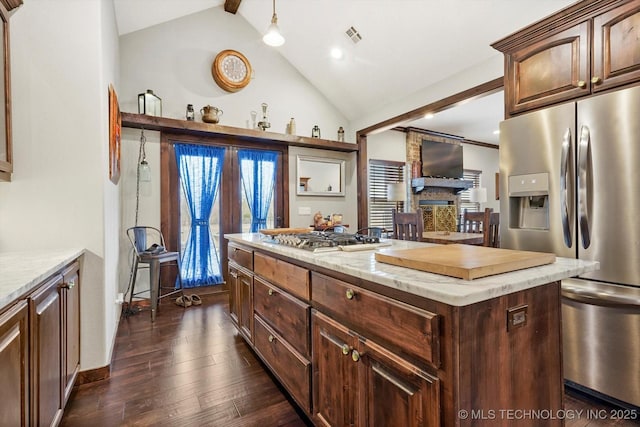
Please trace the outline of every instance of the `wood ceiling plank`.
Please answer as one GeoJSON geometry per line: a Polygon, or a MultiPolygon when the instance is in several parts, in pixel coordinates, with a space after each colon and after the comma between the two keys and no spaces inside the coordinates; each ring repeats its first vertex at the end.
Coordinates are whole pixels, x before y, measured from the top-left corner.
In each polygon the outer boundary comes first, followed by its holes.
{"type": "Polygon", "coordinates": [[[236,14],[242,0],[225,0],[224,6],[224,10],[229,13],[236,14]]]}

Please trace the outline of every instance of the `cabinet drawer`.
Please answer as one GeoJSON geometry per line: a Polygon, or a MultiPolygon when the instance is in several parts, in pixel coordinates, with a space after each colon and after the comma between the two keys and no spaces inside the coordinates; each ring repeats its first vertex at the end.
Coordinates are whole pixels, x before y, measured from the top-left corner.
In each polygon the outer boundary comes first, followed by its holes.
{"type": "Polygon", "coordinates": [[[249,250],[244,249],[234,245],[231,242],[228,246],[228,258],[233,261],[237,264],[250,270],[253,270],[253,252],[249,250]]]}
{"type": "Polygon", "coordinates": [[[309,275],[309,270],[260,253],[255,253],[254,266],[254,272],[260,276],[290,292],[290,293],[307,301],[310,299],[309,275]]]}
{"type": "Polygon", "coordinates": [[[309,361],[300,355],[291,347],[289,343],[285,340],[265,323],[258,315],[255,315],[254,345],[256,350],[261,356],[264,362],[269,366],[271,370],[280,380],[300,406],[309,414],[310,412],[310,379],[311,365],[309,361]]]}
{"type": "Polygon", "coordinates": [[[440,351],[439,332],[440,315],[416,308],[354,286],[348,283],[314,272],[312,275],[313,301],[322,306],[332,313],[334,317],[341,320],[350,325],[359,333],[367,337],[374,337],[382,342],[386,342],[401,348],[404,352],[424,360],[437,367],[440,365],[440,351]]]}
{"type": "Polygon", "coordinates": [[[302,302],[276,287],[272,286],[261,279],[254,277],[254,310],[281,335],[297,350],[304,355],[309,356],[309,305],[302,302]]]}

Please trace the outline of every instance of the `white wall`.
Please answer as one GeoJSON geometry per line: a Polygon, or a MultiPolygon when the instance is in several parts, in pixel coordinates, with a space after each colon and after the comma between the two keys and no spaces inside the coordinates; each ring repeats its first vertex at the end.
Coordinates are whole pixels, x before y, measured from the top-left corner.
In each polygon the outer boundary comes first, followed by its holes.
{"type": "Polygon", "coordinates": [[[399,131],[390,130],[380,133],[372,134],[367,137],[367,160],[372,159],[393,161],[406,162],[406,133],[399,131]]]}
{"type": "MultiPolygon", "coordinates": [[[[163,116],[184,119],[187,104],[192,103],[196,111],[207,105],[213,105],[225,111],[219,124],[246,128],[252,109],[261,115],[261,103],[267,102],[270,125],[270,131],[283,133],[291,117],[295,118],[298,135],[310,136],[312,127],[318,124],[325,138],[336,139],[338,126],[346,126],[347,121],[320,92],[312,86],[278,52],[277,48],[268,47],[261,41],[261,35],[240,16],[228,13],[220,6],[142,30],[124,35],[120,39],[122,89],[119,95],[122,110],[137,113],[137,94],[149,88],[162,98],[163,116]],[[236,49],[247,57],[254,71],[254,77],[247,87],[236,93],[228,93],[218,87],[211,76],[211,65],[217,53],[226,49],[236,49]]],[[[201,121],[201,116],[197,112],[196,120],[201,121]]]]}
{"type": "Polygon", "coordinates": [[[493,208],[495,213],[500,211],[499,200],[495,200],[495,173],[499,172],[499,150],[470,144],[463,144],[463,160],[465,169],[479,170],[483,171],[480,178],[480,186],[487,188],[487,203],[481,204],[481,209],[487,208],[493,208]]]}
{"type": "Polygon", "coordinates": [[[496,52],[496,54],[486,61],[481,63],[472,65],[468,68],[441,81],[420,90],[400,101],[388,104],[381,104],[380,108],[376,113],[365,116],[352,121],[349,127],[357,131],[376,124],[388,119],[398,116],[423,106],[503,76],[504,72],[504,62],[502,53],[496,52]]]}
{"type": "Polygon", "coordinates": [[[12,183],[0,183],[0,251],[12,251],[66,247],[78,247],[87,249],[82,269],[81,370],[105,366],[108,362],[117,319],[114,304],[117,234],[112,234],[118,227],[118,189],[108,182],[107,146],[108,142],[107,85],[117,74],[117,64],[113,59],[117,48],[112,1],[96,2],[27,0],[11,17],[11,56],[14,171],[12,183]]]}

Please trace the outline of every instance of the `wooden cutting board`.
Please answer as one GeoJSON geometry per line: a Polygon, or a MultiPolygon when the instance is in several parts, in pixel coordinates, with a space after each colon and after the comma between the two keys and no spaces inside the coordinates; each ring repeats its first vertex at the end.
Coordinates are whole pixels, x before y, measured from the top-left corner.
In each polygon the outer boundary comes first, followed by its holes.
{"type": "Polygon", "coordinates": [[[383,249],[375,254],[376,261],[424,271],[439,274],[456,277],[467,280],[548,264],[555,262],[555,254],[538,252],[523,251],[459,244],[453,244],[422,248],[401,250],[383,249]]]}
{"type": "Polygon", "coordinates": [[[286,228],[266,229],[262,229],[258,232],[265,235],[270,235],[270,236],[282,234],[295,234],[308,233],[314,230],[312,227],[306,227],[302,228],[286,228]]]}

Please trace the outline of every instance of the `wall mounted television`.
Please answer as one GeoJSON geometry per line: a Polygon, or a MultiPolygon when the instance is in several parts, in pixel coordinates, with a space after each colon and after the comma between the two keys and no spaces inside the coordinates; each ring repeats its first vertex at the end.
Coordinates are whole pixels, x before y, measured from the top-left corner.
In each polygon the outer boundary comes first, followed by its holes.
{"type": "Polygon", "coordinates": [[[440,142],[423,140],[421,149],[422,175],[425,177],[436,177],[458,179],[463,178],[463,149],[462,145],[440,142]]]}

